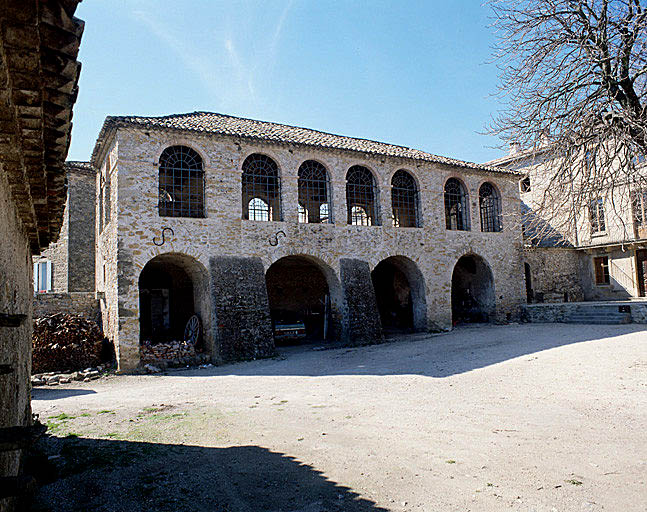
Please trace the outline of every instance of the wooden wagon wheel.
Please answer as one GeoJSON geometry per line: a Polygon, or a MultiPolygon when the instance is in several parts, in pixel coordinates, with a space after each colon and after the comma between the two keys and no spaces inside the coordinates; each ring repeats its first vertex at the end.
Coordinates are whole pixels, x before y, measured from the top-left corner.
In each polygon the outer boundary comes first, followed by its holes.
{"type": "Polygon", "coordinates": [[[201,326],[199,317],[196,315],[192,315],[187,322],[184,332],[184,341],[189,341],[193,344],[196,345],[199,339],[201,331],[201,326]]]}

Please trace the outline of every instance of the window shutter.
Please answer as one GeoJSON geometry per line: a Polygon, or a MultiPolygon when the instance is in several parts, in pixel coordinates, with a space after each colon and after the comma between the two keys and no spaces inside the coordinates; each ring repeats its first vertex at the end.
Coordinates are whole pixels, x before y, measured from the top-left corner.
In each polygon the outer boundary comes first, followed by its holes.
{"type": "Polygon", "coordinates": [[[33,283],[34,293],[37,293],[38,291],[39,274],[38,270],[39,268],[38,263],[34,263],[33,266],[33,283]]]}
{"type": "Polygon", "coordinates": [[[47,261],[46,264],[46,291],[51,291],[52,287],[52,282],[51,284],[52,278],[52,265],[51,261],[47,261]]]}

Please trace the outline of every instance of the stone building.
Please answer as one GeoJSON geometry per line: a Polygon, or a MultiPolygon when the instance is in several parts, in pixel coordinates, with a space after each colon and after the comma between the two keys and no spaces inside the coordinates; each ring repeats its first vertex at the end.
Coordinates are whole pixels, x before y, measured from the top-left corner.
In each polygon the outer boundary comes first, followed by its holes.
{"type": "Polygon", "coordinates": [[[34,290],[34,318],[61,312],[80,314],[92,320],[98,320],[98,305],[94,291],[95,283],[95,228],[96,174],[89,162],[65,162],[67,195],[61,230],[58,240],[50,245],[38,255],[33,257],[34,290]]]}
{"type": "Polygon", "coordinates": [[[381,340],[384,331],[449,329],[459,321],[506,321],[518,317],[520,304],[525,300],[517,172],[450,159],[403,147],[307,129],[204,112],[157,117],[107,117],[90,160],[97,171],[96,282],[105,333],[115,344],[120,370],[138,366],[142,340],[182,339],[186,322],[195,312],[201,321],[204,347],[215,362],[266,356],[274,351],[273,324],[301,321],[310,337],[356,343],[381,340]]]}
{"type": "MultiPolygon", "coordinates": [[[[532,221],[527,224],[524,254],[528,302],[553,302],[625,300],[647,296],[647,189],[640,185],[624,184],[612,190],[600,190],[585,209],[576,212],[575,216],[560,213],[559,208],[568,210],[574,206],[568,198],[551,212],[538,208],[554,173],[555,162],[546,148],[538,150],[517,151],[487,164],[523,172],[523,177],[520,181],[520,192],[523,205],[532,221]]],[[[645,162],[636,162],[636,173],[645,173],[645,162]]],[[[592,165],[587,154],[581,165],[592,165]]]]}
{"type": "Polygon", "coordinates": [[[20,495],[29,479],[19,477],[21,470],[21,448],[29,437],[29,428],[32,423],[30,396],[32,309],[32,255],[40,252],[57,239],[62,222],[65,197],[65,176],[64,163],[70,140],[72,108],[76,98],[80,65],[76,60],[84,24],[73,16],[78,2],[74,0],[53,0],[46,2],[34,0],[7,0],[2,2],[0,10],[0,240],[0,387],[0,431],[3,441],[0,451],[0,511],[14,509],[15,497],[20,495]]]}
{"type": "Polygon", "coordinates": [[[95,228],[94,224],[96,195],[95,190],[96,174],[88,162],[66,162],[67,194],[61,230],[57,241],[51,244],[38,255],[33,257],[34,269],[34,292],[39,293],[85,292],[94,291],[95,271],[94,264],[95,228]]]}

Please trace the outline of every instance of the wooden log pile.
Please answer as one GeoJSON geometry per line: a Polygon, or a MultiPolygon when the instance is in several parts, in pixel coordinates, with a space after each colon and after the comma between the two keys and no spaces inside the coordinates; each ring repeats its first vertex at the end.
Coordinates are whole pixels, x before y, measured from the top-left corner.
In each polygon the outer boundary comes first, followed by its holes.
{"type": "Polygon", "coordinates": [[[194,344],[189,341],[176,341],[153,343],[144,341],[141,347],[141,359],[142,363],[148,363],[157,364],[164,362],[174,365],[191,365],[196,364],[196,352],[194,344]]]}
{"type": "Polygon", "coordinates": [[[104,335],[96,323],[79,315],[58,313],[53,315],[35,319],[32,341],[33,345],[32,368],[32,373],[57,372],[76,370],[98,366],[105,358],[104,335]]]}

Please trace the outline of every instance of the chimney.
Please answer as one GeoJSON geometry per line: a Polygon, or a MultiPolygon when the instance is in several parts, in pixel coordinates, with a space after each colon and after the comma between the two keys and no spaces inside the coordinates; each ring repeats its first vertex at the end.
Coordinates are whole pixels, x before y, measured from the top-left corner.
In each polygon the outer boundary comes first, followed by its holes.
{"type": "Polygon", "coordinates": [[[517,142],[510,142],[509,147],[509,155],[513,155],[519,153],[521,150],[521,145],[517,142]]]}

